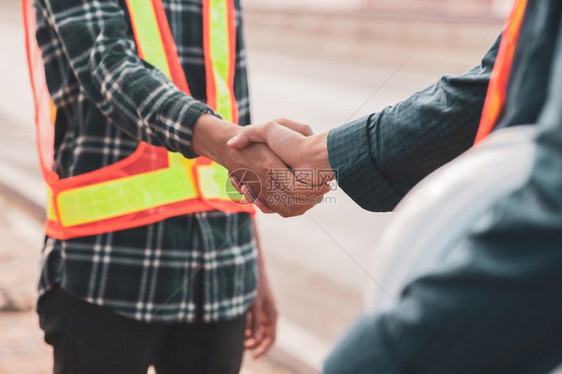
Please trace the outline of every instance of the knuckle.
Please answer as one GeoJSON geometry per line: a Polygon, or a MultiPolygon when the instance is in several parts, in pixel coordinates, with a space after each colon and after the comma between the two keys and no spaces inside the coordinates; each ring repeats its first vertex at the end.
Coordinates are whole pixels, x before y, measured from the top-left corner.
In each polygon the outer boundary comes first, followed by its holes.
{"type": "Polygon", "coordinates": [[[248,126],[242,126],[241,125],[240,130],[237,135],[237,137],[240,137],[245,136],[248,130],[248,126]]]}
{"type": "Polygon", "coordinates": [[[278,124],[278,120],[269,120],[271,121],[267,121],[263,126],[263,128],[265,131],[269,131],[271,130],[278,124]]]}

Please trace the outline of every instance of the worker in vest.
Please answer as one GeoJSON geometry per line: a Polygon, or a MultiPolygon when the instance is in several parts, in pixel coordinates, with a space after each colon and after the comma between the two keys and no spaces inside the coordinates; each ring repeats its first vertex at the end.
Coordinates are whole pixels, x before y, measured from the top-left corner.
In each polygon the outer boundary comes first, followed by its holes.
{"type": "MultiPolygon", "coordinates": [[[[459,240],[449,245],[448,257],[431,269],[411,277],[402,288],[397,298],[388,302],[393,306],[384,312],[364,314],[349,330],[326,360],[324,369],[326,374],[414,373],[549,373],[562,361],[562,2],[558,0],[516,0],[503,32],[477,67],[458,77],[444,76],[435,84],[396,105],[332,130],[328,133],[305,137],[281,126],[284,122],[246,128],[229,144],[241,149],[253,142],[266,142],[289,166],[337,170],[338,183],[360,206],[373,211],[390,211],[422,178],[477,144],[462,158],[463,162],[490,149],[504,157],[503,163],[518,172],[515,179],[509,181],[497,180],[506,191],[488,202],[482,218],[470,223],[459,240]],[[530,159],[515,168],[507,152],[492,148],[505,137],[507,143],[517,144],[521,132],[533,135],[520,151],[530,150],[530,159]]],[[[465,179],[476,187],[487,174],[483,171],[465,179]]],[[[497,192],[492,188],[473,200],[474,206],[490,200],[487,195],[497,192]]],[[[453,220],[442,226],[442,236],[458,224],[453,220]]],[[[445,186],[433,184],[431,194],[438,195],[445,186]]],[[[446,168],[455,175],[463,171],[454,169],[456,161],[446,168]]],[[[258,199],[257,203],[266,211],[273,211],[258,199]]],[[[389,268],[390,274],[400,269],[389,268]]]]}
{"type": "Polygon", "coordinates": [[[158,373],[238,373],[245,344],[259,358],[275,341],[276,307],[269,287],[252,219],[255,210],[229,185],[228,171],[250,168],[263,186],[269,168],[287,168],[264,144],[243,152],[229,149],[225,141],[250,122],[244,48],[238,0],[171,1],[167,0],[85,1],[22,0],[27,39],[27,50],[36,110],[37,138],[41,167],[48,191],[46,233],[40,280],[38,310],[46,342],[54,347],[54,373],[145,373],[152,364],[158,373]]]}

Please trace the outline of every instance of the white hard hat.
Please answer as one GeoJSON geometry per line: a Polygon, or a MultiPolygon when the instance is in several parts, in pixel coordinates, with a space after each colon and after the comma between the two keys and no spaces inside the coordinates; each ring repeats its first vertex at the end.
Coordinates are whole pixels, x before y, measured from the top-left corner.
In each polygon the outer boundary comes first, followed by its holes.
{"type": "Polygon", "coordinates": [[[375,311],[384,311],[396,305],[401,291],[408,282],[421,275],[436,270],[445,263],[462,260],[463,253],[456,245],[481,224],[491,218],[490,207],[500,199],[523,185],[528,179],[532,169],[536,147],[534,140],[536,133],[536,126],[516,126],[494,132],[483,142],[434,172],[417,185],[397,206],[395,216],[383,234],[382,242],[375,256],[373,277],[380,284],[370,293],[374,299],[370,303],[375,311]]]}

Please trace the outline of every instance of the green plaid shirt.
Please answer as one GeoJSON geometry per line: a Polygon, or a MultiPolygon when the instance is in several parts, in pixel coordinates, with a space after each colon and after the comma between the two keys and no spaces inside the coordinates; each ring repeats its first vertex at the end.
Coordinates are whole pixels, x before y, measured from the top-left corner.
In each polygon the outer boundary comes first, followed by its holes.
{"type": "MultiPolygon", "coordinates": [[[[205,72],[202,37],[202,5],[200,0],[163,0],[164,6],[193,98],[181,92],[159,71],[138,58],[125,1],[57,0],[37,0],[35,6],[37,17],[37,39],[43,54],[48,87],[57,108],[55,132],[55,170],[62,178],[74,176],[112,164],[130,155],[141,140],[193,158],[191,136],[194,124],[200,115],[212,111],[206,105],[205,72]]],[[[208,321],[232,319],[244,313],[255,298],[257,278],[257,250],[249,214],[229,214],[214,211],[171,218],[151,225],[99,235],[63,241],[46,237],[38,292],[42,295],[54,284],[58,284],[68,293],[126,316],[148,322],[191,322],[198,318],[208,321]]],[[[247,81],[239,2],[235,0],[237,27],[237,54],[234,89],[240,111],[240,125],[250,123],[247,81]]]]}

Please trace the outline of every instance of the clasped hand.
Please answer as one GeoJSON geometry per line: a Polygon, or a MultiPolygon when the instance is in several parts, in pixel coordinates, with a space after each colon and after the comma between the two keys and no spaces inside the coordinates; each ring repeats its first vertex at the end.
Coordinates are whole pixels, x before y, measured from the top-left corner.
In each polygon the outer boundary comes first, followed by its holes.
{"type": "Polygon", "coordinates": [[[203,115],[195,125],[192,145],[194,152],[214,160],[228,169],[234,186],[242,193],[248,202],[252,202],[265,213],[277,213],[284,217],[301,215],[321,201],[324,194],[330,190],[329,181],[334,178],[327,159],[326,134],[314,135],[308,126],[284,119],[268,122],[264,124],[239,127],[210,115],[203,115]]]}
{"type": "Polygon", "coordinates": [[[249,184],[239,179],[237,175],[233,175],[231,179],[234,186],[245,196],[246,200],[251,201],[265,213],[278,213],[284,217],[300,215],[321,201],[324,194],[330,190],[328,182],[334,179],[334,175],[328,161],[326,140],[327,134],[314,135],[309,126],[285,119],[279,119],[262,124],[243,127],[239,133],[228,141],[229,147],[240,150],[248,149],[260,143],[266,143],[272,152],[287,166],[280,171],[270,170],[269,190],[264,194],[256,195],[249,184]],[[286,179],[286,172],[290,174],[286,179]]]}

